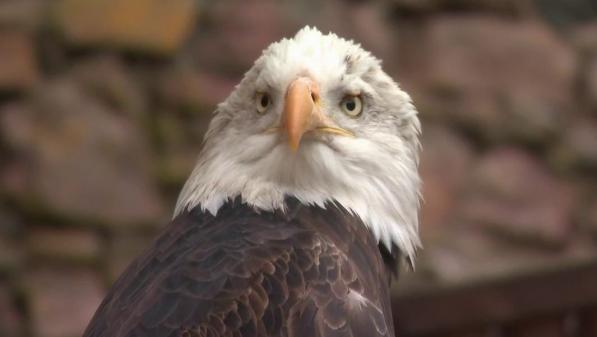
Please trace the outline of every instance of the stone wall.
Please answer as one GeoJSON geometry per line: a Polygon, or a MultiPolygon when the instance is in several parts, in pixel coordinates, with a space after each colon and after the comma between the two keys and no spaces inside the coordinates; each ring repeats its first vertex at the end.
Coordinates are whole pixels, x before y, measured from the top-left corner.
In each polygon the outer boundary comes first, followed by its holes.
{"type": "Polygon", "coordinates": [[[78,337],[107,289],[131,259],[144,249],[169,218],[177,193],[193,165],[214,106],[228,94],[264,47],[308,24],[352,38],[384,60],[384,68],[412,95],[421,113],[424,131],[421,172],[425,183],[421,230],[424,244],[415,273],[406,273],[395,294],[532,272],[538,268],[594,258],[597,251],[597,7],[591,0],[556,1],[552,0],[482,0],[288,1],[100,0],[0,0],[0,336],[78,337]]]}

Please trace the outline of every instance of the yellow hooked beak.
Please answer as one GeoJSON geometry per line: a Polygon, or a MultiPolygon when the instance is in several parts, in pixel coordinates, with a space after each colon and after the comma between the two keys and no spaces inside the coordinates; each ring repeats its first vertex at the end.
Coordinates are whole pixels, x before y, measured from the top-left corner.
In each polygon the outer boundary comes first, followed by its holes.
{"type": "Polygon", "coordinates": [[[353,133],[344,129],[337,127],[333,121],[323,114],[319,102],[319,88],[316,82],[308,77],[299,77],[289,85],[287,90],[282,118],[282,125],[287,134],[290,148],[295,152],[298,150],[302,137],[306,132],[313,131],[320,131],[340,135],[354,137],[353,133]]]}

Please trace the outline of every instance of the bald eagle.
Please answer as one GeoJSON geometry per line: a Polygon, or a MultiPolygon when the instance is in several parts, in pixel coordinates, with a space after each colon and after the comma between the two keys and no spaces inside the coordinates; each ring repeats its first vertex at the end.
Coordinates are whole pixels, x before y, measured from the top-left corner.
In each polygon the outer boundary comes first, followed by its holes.
{"type": "Polygon", "coordinates": [[[112,287],[84,333],[84,337],[255,336],[394,336],[389,283],[399,260],[411,261],[420,242],[418,236],[419,180],[418,165],[420,123],[410,97],[382,70],[380,61],[353,42],[306,26],[293,37],[270,44],[227,99],[217,107],[196,166],[180,194],[172,221],[150,248],[133,262],[112,287]]]}

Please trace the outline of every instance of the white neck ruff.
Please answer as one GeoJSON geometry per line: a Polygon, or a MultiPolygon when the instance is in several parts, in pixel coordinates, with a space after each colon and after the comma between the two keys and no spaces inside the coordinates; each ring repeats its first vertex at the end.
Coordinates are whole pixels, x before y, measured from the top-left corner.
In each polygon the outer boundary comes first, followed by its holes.
{"type": "Polygon", "coordinates": [[[390,249],[394,243],[412,262],[416,248],[421,244],[418,236],[419,180],[416,164],[395,159],[410,156],[408,147],[388,145],[385,151],[375,151],[369,140],[337,137],[328,140],[327,144],[315,141],[304,141],[297,153],[292,153],[286,144],[273,135],[261,135],[249,138],[241,148],[208,140],[196,166],[179,197],[176,207],[175,216],[184,211],[198,206],[214,215],[225,202],[240,196],[245,203],[259,210],[285,210],[285,197],[294,197],[304,204],[325,207],[326,202],[336,202],[359,217],[372,232],[376,239],[390,249]]]}

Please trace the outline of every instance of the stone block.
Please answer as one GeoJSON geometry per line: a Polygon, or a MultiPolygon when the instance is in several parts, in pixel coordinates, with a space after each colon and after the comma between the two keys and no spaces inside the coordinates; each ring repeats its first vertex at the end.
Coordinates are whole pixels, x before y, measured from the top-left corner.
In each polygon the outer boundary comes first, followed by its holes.
{"type": "Polygon", "coordinates": [[[469,173],[473,164],[474,156],[472,147],[465,139],[450,129],[433,124],[426,124],[422,139],[423,150],[421,154],[420,172],[423,182],[423,197],[425,201],[422,206],[421,213],[421,231],[424,240],[430,245],[429,240],[433,240],[442,231],[438,230],[452,224],[461,193],[469,177],[469,173]]]}
{"type": "Polygon", "coordinates": [[[6,165],[0,176],[4,178],[0,183],[11,197],[32,211],[45,212],[77,222],[82,225],[99,224],[120,228],[129,225],[149,225],[154,226],[167,220],[159,192],[153,178],[154,160],[146,135],[135,121],[100,103],[92,96],[86,94],[70,79],[61,79],[46,84],[33,94],[31,102],[20,105],[5,106],[0,116],[0,135],[4,142],[15,156],[6,165]]]}
{"type": "Polygon", "coordinates": [[[30,34],[18,31],[14,31],[0,30],[0,91],[9,91],[11,92],[20,91],[31,88],[38,79],[39,75],[35,55],[34,45],[30,34]]]}
{"type": "Polygon", "coordinates": [[[197,13],[196,2],[192,0],[171,0],[167,1],[153,0],[89,0],[85,1],[75,0],[61,0],[56,2],[55,11],[56,22],[67,40],[73,44],[85,46],[110,46],[127,49],[169,55],[178,50],[190,34],[194,26],[197,13]]]}
{"type": "Polygon", "coordinates": [[[37,261],[41,260],[46,261],[58,261],[63,262],[88,264],[96,262],[99,258],[102,249],[100,240],[97,234],[92,231],[82,229],[37,227],[29,230],[27,236],[26,245],[29,256],[37,261]]]}
{"type": "Polygon", "coordinates": [[[408,60],[408,54],[419,53],[417,68],[406,71],[416,86],[421,88],[418,97],[423,100],[424,112],[427,116],[465,128],[472,134],[487,141],[498,142],[514,140],[535,145],[549,142],[559,133],[573,102],[573,91],[577,66],[575,53],[564,40],[544,24],[533,20],[508,20],[487,15],[452,15],[439,16],[424,26],[418,36],[419,40],[411,49],[403,47],[404,58],[408,60]]]}
{"type": "Polygon", "coordinates": [[[576,196],[570,185],[559,179],[534,157],[518,149],[512,148],[502,148],[491,151],[484,156],[473,171],[470,185],[467,190],[462,207],[462,215],[467,221],[484,227],[513,239],[518,239],[541,246],[543,244],[553,247],[565,245],[570,238],[573,228],[572,218],[576,196]]]}
{"type": "Polygon", "coordinates": [[[47,12],[48,2],[44,0],[4,0],[0,2],[0,26],[21,29],[31,32],[38,30],[44,23],[47,18],[46,16],[47,12]]]}
{"type": "Polygon", "coordinates": [[[76,337],[81,335],[104,296],[105,290],[98,276],[90,270],[37,268],[27,274],[24,285],[29,306],[33,333],[37,337],[76,337]]]}
{"type": "Polygon", "coordinates": [[[4,337],[15,337],[22,336],[23,328],[24,318],[17,308],[14,292],[12,290],[7,284],[0,283],[0,335],[4,337]]]}

